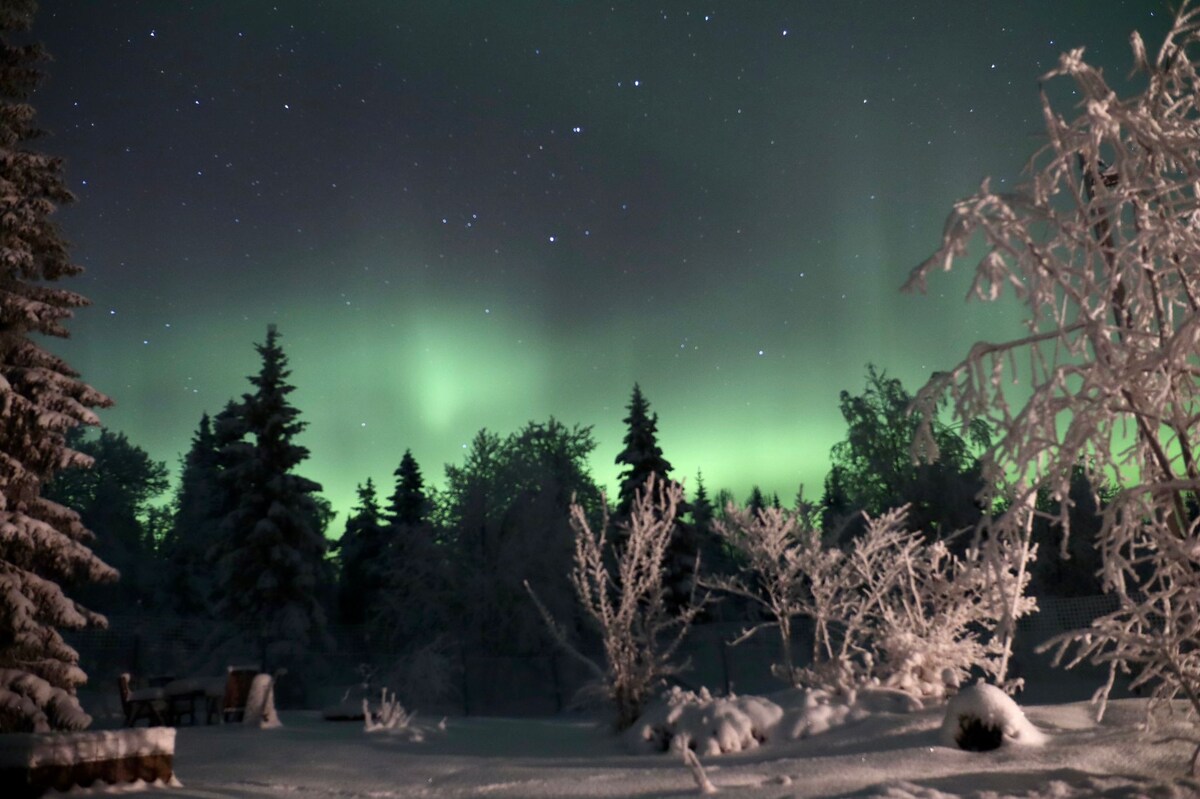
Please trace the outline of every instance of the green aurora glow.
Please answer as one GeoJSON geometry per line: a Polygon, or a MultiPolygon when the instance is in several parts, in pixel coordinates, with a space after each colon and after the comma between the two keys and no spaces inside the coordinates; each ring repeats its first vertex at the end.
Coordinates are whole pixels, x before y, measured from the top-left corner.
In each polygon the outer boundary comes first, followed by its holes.
{"type": "Polygon", "coordinates": [[[950,204],[989,174],[1012,181],[1038,143],[1037,79],[1065,49],[1083,44],[1115,76],[1128,72],[1127,33],[1136,26],[1151,41],[1167,23],[1135,2],[750,4],[422,3],[252,4],[223,0],[196,9],[142,0],[106,9],[85,0],[45,4],[34,30],[56,57],[46,89],[34,100],[81,201],[60,216],[87,274],[73,287],[93,298],[59,351],[118,404],[102,420],[174,467],[200,418],[246,390],[268,322],[279,324],[312,456],[302,469],[343,513],[367,476],[386,487],[406,447],[434,483],[481,427],[505,434],[546,417],[595,426],[594,476],[612,490],[630,390],[637,380],[659,416],[660,442],[678,477],[745,497],[754,483],[790,502],[800,484],[818,498],[832,445],[844,435],[837,392],[860,392],[869,361],[916,389],[930,371],[952,365],[974,341],[1013,333],[1014,309],[964,304],[965,275],[934,281],[928,298],[897,294],[909,269],[935,249],[950,204]]]}

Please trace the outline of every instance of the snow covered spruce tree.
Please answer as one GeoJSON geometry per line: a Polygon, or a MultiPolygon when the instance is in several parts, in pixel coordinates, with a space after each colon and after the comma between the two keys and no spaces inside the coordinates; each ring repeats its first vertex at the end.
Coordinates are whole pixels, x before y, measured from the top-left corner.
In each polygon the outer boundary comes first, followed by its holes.
{"type": "Polygon", "coordinates": [[[222,523],[221,541],[213,553],[217,556],[217,614],[232,623],[244,644],[256,645],[267,669],[269,658],[293,656],[328,643],[322,595],[332,584],[332,576],[325,558],[327,546],[319,525],[321,510],[313,494],[320,490],[320,485],[292,472],[308,455],[308,450],[292,440],[306,427],[287,397],[295,388],[286,381],[290,374],[275,325],[270,325],[265,342],[255,346],[263,361],[259,373],[248,378],[257,390],[244,395],[235,413],[222,418],[217,434],[231,437],[221,454],[226,464],[221,477],[240,499],[222,523]]]}
{"type": "Polygon", "coordinates": [[[622,522],[623,544],[612,548],[608,539],[610,528],[607,512],[595,533],[587,517],[587,510],[579,504],[571,505],[571,524],[575,532],[575,555],[571,581],[585,615],[599,633],[606,658],[603,667],[581,652],[571,641],[567,631],[540,600],[528,581],[525,585],[559,645],[593,672],[596,684],[613,706],[615,728],[622,731],[633,724],[664,679],[682,670],[672,659],[707,598],[694,599],[684,607],[672,610],[668,602],[666,564],[668,549],[682,497],[681,485],[652,476],[635,495],[626,521],[622,522]]]}
{"type": "Polygon", "coordinates": [[[1029,181],[1012,194],[997,193],[986,180],[977,194],[957,203],[947,222],[940,249],[912,272],[907,288],[923,289],[930,271],[953,268],[977,239],[982,248],[971,291],[981,300],[996,300],[1008,287],[1028,309],[1026,336],[1004,343],[977,343],[960,364],[932,378],[916,397],[926,438],[939,401],[946,397],[960,421],[987,418],[998,435],[981,458],[990,483],[1006,479],[1007,510],[984,531],[999,540],[1027,541],[1039,488],[1060,503],[1056,520],[1069,535],[1069,499],[1073,473],[1081,465],[1093,487],[1113,477],[1122,482],[1105,507],[1097,540],[1102,552],[1104,585],[1119,599],[1119,609],[1059,643],[1078,644],[1077,657],[1136,672],[1135,683],[1151,686],[1156,702],[1183,696],[1200,713],[1200,534],[1195,506],[1200,489],[1200,467],[1194,447],[1200,438],[1200,124],[1200,80],[1193,54],[1200,36],[1198,12],[1184,4],[1153,59],[1136,33],[1131,36],[1135,66],[1146,82],[1141,92],[1121,100],[1079,50],[1068,51],[1042,80],[1069,80],[1079,102],[1068,120],[1044,94],[1042,103],[1048,143],[1031,161],[1029,181]]]}
{"type": "Polygon", "coordinates": [[[105,625],[104,618],[81,607],[64,594],[59,583],[107,582],[117,579],[117,573],[97,558],[87,546],[92,537],[75,512],[42,497],[43,485],[61,468],[88,465],[88,459],[65,446],[65,434],[78,425],[99,423],[91,408],[108,406],[111,401],[81,381],[65,362],[44,350],[29,337],[33,334],[66,337],[65,320],[87,301],[80,295],[46,284],[80,273],[51,217],[57,206],[73,199],[63,182],[61,161],[30,150],[28,144],[39,135],[28,99],[39,79],[37,64],[47,57],[39,47],[14,45],[9,36],[30,27],[36,3],[13,1],[0,5],[0,454],[0,732],[84,729],[91,721],[76,699],[76,688],[87,680],[75,651],[64,640],[59,630],[105,625]]]}

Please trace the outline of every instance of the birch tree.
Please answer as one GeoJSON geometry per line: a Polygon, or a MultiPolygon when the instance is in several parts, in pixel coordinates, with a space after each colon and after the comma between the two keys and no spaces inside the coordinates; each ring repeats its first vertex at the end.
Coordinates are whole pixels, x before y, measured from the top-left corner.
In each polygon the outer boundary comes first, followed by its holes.
{"type": "Polygon", "coordinates": [[[951,370],[934,375],[915,401],[926,443],[938,402],[945,397],[959,420],[987,419],[998,434],[981,458],[990,484],[1004,484],[1008,505],[986,530],[995,541],[1027,542],[1039,487],[1060,503],[1054,520],[1063,526],[1065,553],[1072,469],[1082,463],[1093,486],[1117,478],[1120,488],[1105,507],[1097,542],[1102,554],[1104,584],[1119,600],[1118,610],[1058,642],[1077,656],[1135,672],[1135,683],[1150,685],[1156,702],[1183,696],[1200,714],[1200,623],[1200,536],[1194,511],[1200,476],[1195,447],[1200,434],[1200,85],[1193,56],[1200,31],[1198,13],[1184,2],[1160,48],[1151,55],[1136,31],[1131,38],[1135,71],[1143,82],[1140,92],[1122,100],[1078,49],[1064,54],[1042,82],[1068,81],[1079,101],[1065,113],[1041,95],[1047,143],[1032,159],[1028,181],[1012,193],[997,192],[986,179],[978,192],[953,206],[938,251],[914,270],[905,287],[923,291],[930,272],[950,269],[980,251],[970,294],[990,302],[1011,291],[1027,311],[1025,335],[1004,343],[979,343],[951,370]]]}

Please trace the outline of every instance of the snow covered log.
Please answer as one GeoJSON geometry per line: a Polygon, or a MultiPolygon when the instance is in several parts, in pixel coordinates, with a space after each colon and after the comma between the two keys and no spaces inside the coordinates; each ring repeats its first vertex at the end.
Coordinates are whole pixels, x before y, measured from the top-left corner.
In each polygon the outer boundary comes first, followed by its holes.
{"type": "Polygon", "coordinates": [[[52,790],[65,791],[78,786],[83,788],[150,783],[177,786],[173,773],[173,757],[176,732],[174,728],[154,727],[142,729],[63,733],[13,733],[0,735],[0,794],[7,799],[34,799],[52,790]]]}

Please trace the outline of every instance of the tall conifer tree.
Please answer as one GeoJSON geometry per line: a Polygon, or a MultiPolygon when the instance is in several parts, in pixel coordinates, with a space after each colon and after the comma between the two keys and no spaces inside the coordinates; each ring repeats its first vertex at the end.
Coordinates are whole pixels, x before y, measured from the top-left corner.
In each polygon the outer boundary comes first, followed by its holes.
{"type": "MultiPolygon", "coordinates": [[[[627,520],[637,492],[643,489],[652,475],[663,485],[675,482],[669,477],[672,466],[664,457],[657,440],[658,414],[650,412],[650,406],[639,386],[635,382],[626,419],[627,431],[623,440],[624,448],[614,461],[627,467],[620,474],[619,503],[614,519],[619,524],[627,520]]],[[[676,608],[686,607],[694,587],[693,577],[700,548],[695,526],[684,521],[682,517],[692,509],[685,501],[678,504],[676,522],[671,537],[666,558],[667,575],[664,582],[668,590],[668,600],[676,608]]]]}
{"type": "Polygon", "coordinates": [[[61,161],[29,149],[28,144],[39,135],[28,99],[40,78],[38,63],[47,58],[39,46],[12,44],[10,35],[29,29],[36,4],[30,0],[13,0],[0,4],[0,200],[0,525],[6,532],[0,539],[0,732],[81,729],[91,723],[76,699],[76,688],[87,680],[74,649],[65,642],[59,630],[104,624],[104,618],[83,608],[66,596],[58,584],[112,581],[118,574],[94,555],[87,544],[92,538],[75,512],[42,497],[42,486],[62,467],[88,465],[88,459],[65,446],[65,434],[79,424],[99,424],[91,409],[111,404],[109,399],[81,381],[71,367],[36,344],[30,335],[68,336],[63,323],[87,300],[78,294],[46,285],[83,271],[69,259],[67,244],[50,218],[56,207],[74,199],[64,184],[61,161]]]}
{"type": "Polygon", "coordinates": [[[624,448],[616,457],[615,463],[626,467],[619,475],[620,480],[618,514],[622,516],[627,515],[636,492],[643,487],[649,476],[654,475],[664,482],[668,480],[672,465],[665,459],[657,441],[657,428],[658,416],[649,412],[650,405],[643,395],[639,385],[635,383],[628,408],[629,414],[624,420],[628,430],[623,440],[624,448]]]}
{"type": "Polygon", "coordinates": [[[418,464],[410,450],[406,450],[399,465],[394,473],[396,480],[395,489],[391,498],[389,510],[392,524],[398,526],[415,527],[425,522],[429,511],[429,501],[424,488],[424,481],[418,464]]]}
{"type": "Polygon", "coordinates": [[[341,620],[347,624],[362,625],[375,606],[383,583],[383,564],[390,535],[390,531],[384,521],[373,481],[369,477],[365,483],[357,486],[358,503],[347,521],[345,530],[337,545],[339,565],[341,569],[338,596],[338,607],[341,620]]]}
{"type": "Polygon", "coordinates": [[[265,342],[255,347],[263,361],[259,373],[249,378],[256,391],[243,395],[236,418],[226,421],[226,429],[240,422],[246,434],[221,448],[226,464],[222,477],[240,498],[222,524],[223,550],[218,563],[219,613],[236,625],[240,632],[258,643],[269,657],[268,647],[276,645],[292,652],[327,643],[326,618],[320,596],[333,582],[325,558],[327,544],[316,525],[321,513],[313,495],[321,486],[292,471],[309,456],[308,450],[293,440],[306,427],[287,397],[295,388],[286,381],[290,374],[275,325],[270,325],[265,342]]]}
{"type": "MultiPolygon", "coordinates": [[[[208,615],[211,611],[215,585],[211,565],[212,548],[219,542],[217,534],[222,521],[233,508],[233,494],[221,479],[222,466],[221,459],[222,435],[217,431],[224,426],[220,422],[236,413],[236,407],[230,402],[214,423],[207,414],[203,414],[189,450],[183,459],[172,525],[162,546],[170,589],[166,598],[169,605],[179,613],[189,616],[208,615]]],[[[224,435],[230,436],[232,432],[225,428],[224,435]]]]}

